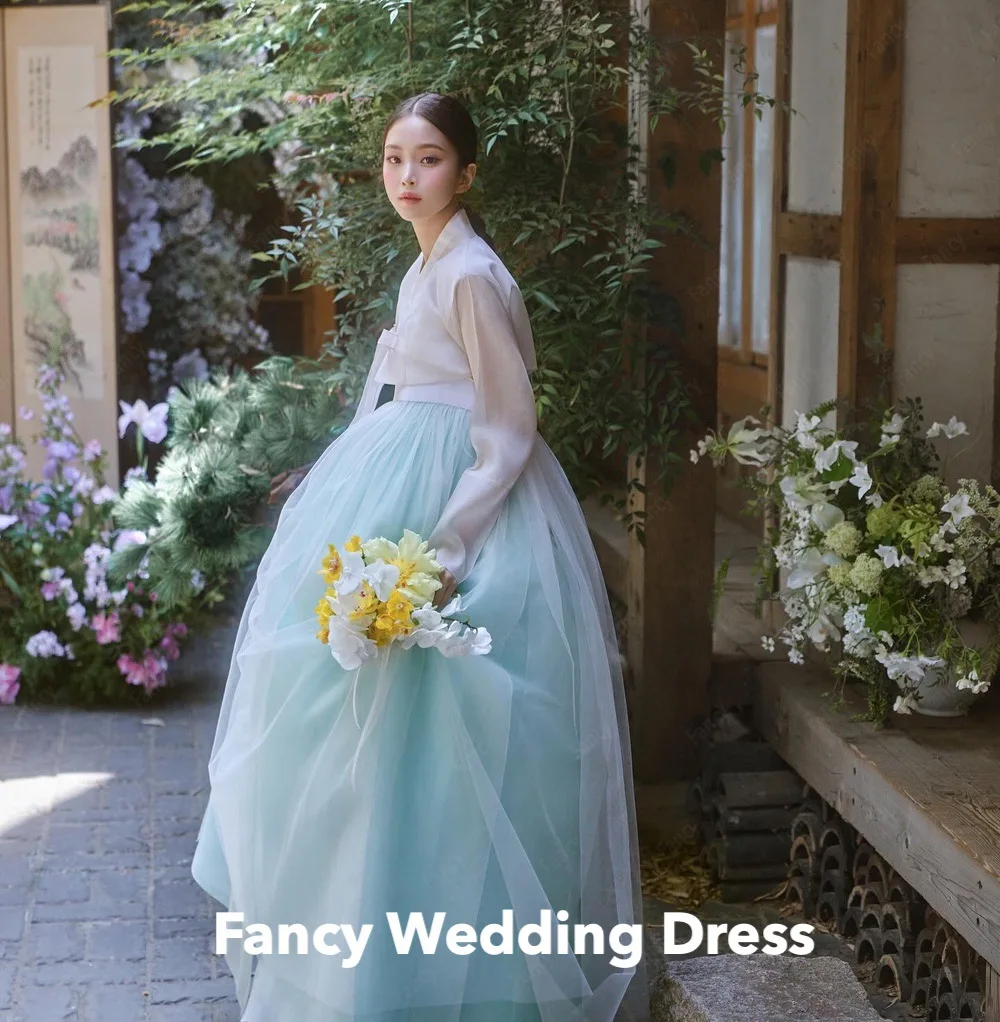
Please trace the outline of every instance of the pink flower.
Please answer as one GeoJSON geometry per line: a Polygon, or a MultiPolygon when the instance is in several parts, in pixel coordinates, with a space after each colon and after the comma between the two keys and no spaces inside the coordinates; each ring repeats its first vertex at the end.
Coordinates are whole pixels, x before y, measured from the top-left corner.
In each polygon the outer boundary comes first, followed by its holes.
{"type": "Polygon", "coordinates": [[[164,657],[155,655],[152,650],[147,649],[141,662],[137,661],[127,654],[120,656],[116,662],[119,670],[125,677],[126,683],[134,685],[143,685],[148,692],[165,684],[166,680],[167,661],[164,657]]]}
{"type": "Polygon", "coordinates": [[[166,634],[178,638],[182,638],[186,636],[188,632],[188,625],[181,621],[169,623],[165,630],[166,634]]]}
{"type": "Polygon", "coordinates": [[[180,655],[180,648],[175,638],[170,635],[165,635],[161,640],[159,645],[169,660],[177,660],[180,655]]]}
{"type": "Polygon", "coordinates": [[[5,663],[0,663],[0,703],[9,705],[14,703],[20,687],[19,678],[21,671],[18,667],[5,663]]]}
{"type": "Polygon", "coordinates": [[[97,613],[92,616],[91,625],[95,633],[95,639],[98,644],[105,645],[121,640],[120,626],[120,619],[116,611],[106,613],[97,613]]]}
{"type": "Polygon", "coordinates": [[[50,581],[42,584],[40,588],[41,594],[46,601],[50,601],[60,594],[61,588],[59,581],[50,581]]]}

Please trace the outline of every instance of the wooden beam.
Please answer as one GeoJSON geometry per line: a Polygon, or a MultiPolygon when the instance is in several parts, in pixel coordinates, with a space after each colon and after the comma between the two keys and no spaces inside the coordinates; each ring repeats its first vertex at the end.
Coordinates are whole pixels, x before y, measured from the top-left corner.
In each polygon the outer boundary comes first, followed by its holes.
{"type": "Polygon", "coordinates": [[[1000,264],[1000,218],[899,218],[896,222],[896,262],[901,263],[1000,264]]]}
{"type": "Polygon", "coordinates": [[[10,269],[10,253],[11,249],[9,208],[7,126],[7,99],[6,76],[3,69],[9,59],[6,53],[6,12],[0,10],[0,421],[13,425],[15,411],[13,333],[10,269]]]}
{"type": "Polygon", "coordinates": [[[781,662],[759,664],[758,725],[766,738],[805,781],[871,844],[894,869],[996,969],[1000,966],[1000,862],[996,855],[1000,835],[1000,795],[995,768],[997,715],[977,706],[977,715],[950,720],[917,717],[882,731],[854,717],[866,708],[858,686],[850,686],[842,708],[834,708],[826,694],[835,681],[817,670],[781,662]]]}
{"type": "MultiPolygon", "coordinates": [[[[739,242],[741,278],[740,346],[745,358],[749,359],[753,350],[754,276],[755,251],[754,246],[755,137],[756,131],[755,106],[751,103],[743,107],[740,115],[742,119],[742,188],[741,207],[742,219],[739,242]]],[[[745,0],[741,29],[742,42],[745,49],[745,66],[748,73],[756,72],[756,29],[755,22],[756,0],[745,0]]],[[[755,80],[750,87],[751,92],[756,92],[757,84],[755,80]]]]}
{"type": "Polygon", "coordinates": [[[841,247],[841,218],[837,215],[790,212],[779,213],[777,231],[777,246],[780,254],[830,260],[840,259],[841,247]]]}
{"type": "Polygon", "coordinates": [[[1000,971],[988,965],[984,995],[982,1022],[1000,1022],[1000,971]]]}
{"type": "Polygon", "coordinates": [[[878,5],[861,0],[848,0],[841,241],[840,321],[838,355],[838,395],[852,403],[862,403],[877,393],[879,368],[866,343],[879,336],[884,346],[892,351],[896,316],[896,233],[900,164],[902,73],[905,0],[886,0],[878,5]]]}
{"type": "MultiPolygon", "coordinates": [[[[997,311],[997,318],[994,349],[993,427],[991,469],[991,484],[1000,490],[1000,290],[998,290],[997,311]]],[[[1000,1001],[997,1007],[998,1016],[997,1022],[1000,1022],[1000,1001]]]]}
{"type": "Polygon", "coordinates": [[[769,318],[767,398],[772,424],[781,423],[781,398],[783,374],[783,337],[785,281],[785,261],[779,240],[780,223],[787,206],[788,159],[788,112],[785,107],[790,101],[791,43],[790,7],[789,0],[777,0],[777,7],[773,12],[776,18],[776,61],[775,98],[778,104],[774,109],[774,163],[772,187],[772,233],[769,318]]]}
{"type": "MultiPolygon", "coordinates": [[[[644,546],[630,533],[628,573],[628,655],[633,687],[632,727],[634,772],[638,783],[657,783],[694,776],[701,753],[693,718],[708,713],[708,687],[712,658],[712,631],[709,617],[714,573],[714,514],[704,512],[715,507],[715,472],[707,461],[685,468],[667,498],[655,480],[659,467],[652,459],[632,460],[629,474],[647,488],[632,507],[646,512],[644,546]]],[[[717,407],[719,238],[721,226],[721,173],[717,165],[707,178],[699,168],[699,153],[722,145],[718,126],[710,116],[693,112],[683,118],[662,118],[648,142],[648,196],[651,206],[682,210],[699,225],[700,242],[679,234],[657,233],[664,246],[655,252],[648,268],[678,303],[683,324],[679,332],[650,327],[650,339],[668,348],[679,364],[699,425],[678,440],[682,450],[716,422],[717,407]],[[676,154],[677,175],[670,186],[659,169],[662,157],[672,149],[676,154]]],[[[699,82],[685,42],[692,39],[724,58],[726,0],[653,0],[648,9],[653,38],[672,41],[671,78],[681,89],[699,82]]]]}

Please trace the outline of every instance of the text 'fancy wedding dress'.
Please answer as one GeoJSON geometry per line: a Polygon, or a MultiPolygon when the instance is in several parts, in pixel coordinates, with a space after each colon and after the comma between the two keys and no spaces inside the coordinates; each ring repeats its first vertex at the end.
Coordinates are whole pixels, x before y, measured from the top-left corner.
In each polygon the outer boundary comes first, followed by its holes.
{"type": "Polygon", "coordinates": [[[608,938],[616,925],[641,925],[641,904],[627,716],[616,640],[607,594],[582,510],[559,462],[539,434],[529,371],[535,368],[534,343],[522,297],[512,277],[460,208],[441,231],[424,266],[419,256],[401,283],[395,328],[382,333],[355,418],[325,451],[284,505],[239,625],[209,767],[210,795],[191,869],[198,884],[247,924],[301,923],[310,935],[323,924],[372,928],[362,956],[345,968],[345,956],[318,953],[252,954],[236,940],[226,948],[246,1022],[605,1022],[644,1019],[648,1002],[643,958],[621,968],[621,949],[586,947],[540,954],[491,954],[478,945],[465,955],[445,947],[444,932],[460,922],[480,931],[512,910],[515,928],[542,921],[596,924],[608,938]],[[317,638],[315,607],[325,588],[319,567],[330,543],[339,546],[351,536],[400,538],[404,528],[420,533],[457,580],[468,620],[489,630],[493,648],[485,655],[446,657],[434,648],[390,648],[388,660],[347,672],[317,638]],[[386,917],[445,916],[437,950],[399,953],[386,917]],[[383,383],[395,384],[392,401],[376,403],[383,383]]]}

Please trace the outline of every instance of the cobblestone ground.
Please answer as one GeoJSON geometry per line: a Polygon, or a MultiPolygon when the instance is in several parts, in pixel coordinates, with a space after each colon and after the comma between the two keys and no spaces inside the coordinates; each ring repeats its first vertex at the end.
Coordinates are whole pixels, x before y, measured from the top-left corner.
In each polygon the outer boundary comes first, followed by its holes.
{"type": "Polygon", "coordinates": [[[195,884],[188,871],[207,795],[207,762],[235,629],[225,626],[200,638],[177,664],[177,688],[154,709],[105,712],[0,706],[0,1020],[16,1022],[236,1022],[238,1015],[232,979],[224,959],[213,953],[214,912],[220,907],[195,884]]]}

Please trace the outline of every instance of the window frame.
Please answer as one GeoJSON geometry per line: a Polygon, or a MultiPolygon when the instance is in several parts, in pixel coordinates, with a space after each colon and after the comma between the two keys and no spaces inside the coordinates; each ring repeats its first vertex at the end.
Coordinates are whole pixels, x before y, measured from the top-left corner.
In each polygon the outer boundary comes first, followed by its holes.
{"type": "MultiPolygon", "coordinates": [[[[757,121],[754,104],[749,104],[735,115],[742,117],[741,160],[742,187],[740,219],[739,223],[740,279],[739,342],[735,345],[718,343],[718,355],[721,360],[768,369],[769,353],[753,349],[753,285],[755,258],[754,211],[755,172],[754,163],[757,121]]],[[[743,12],[727,15],[726,32],[739,32],[745,46],[745,64],[749,73],[756,73],[757,33],[760,28],[779,25],[779,10],[776,4],[768,5],[768,0],[743,0],[743,12]]],[[[776,150],[771,182],[766,183],[773,189],[779,155],[776,150]]],[[[776,225],[772,222],[771,231],[773,239],[776,225]]],[[[773,338],[767,337],[769,350],[773,338]]]]}

